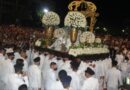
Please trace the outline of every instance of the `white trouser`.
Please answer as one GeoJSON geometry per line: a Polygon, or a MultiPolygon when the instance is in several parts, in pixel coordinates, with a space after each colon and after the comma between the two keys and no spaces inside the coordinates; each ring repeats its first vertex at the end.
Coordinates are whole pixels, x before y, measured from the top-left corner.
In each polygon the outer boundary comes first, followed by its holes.
{"type": "Polygon", "coordinates": [[[6,84],[4,84],[1,80],[0,82],[0,90],[6,90],[6,84]]]}
{"type": "Polygon", "coordinates": [[[29,87],[29,90],[38,90],[38,88],[29,87]]]}
{"type": "Polygon", "coordinates": [[[107,90],[118,90],[118,88],[114,87],[107,87],[107,90]]]}

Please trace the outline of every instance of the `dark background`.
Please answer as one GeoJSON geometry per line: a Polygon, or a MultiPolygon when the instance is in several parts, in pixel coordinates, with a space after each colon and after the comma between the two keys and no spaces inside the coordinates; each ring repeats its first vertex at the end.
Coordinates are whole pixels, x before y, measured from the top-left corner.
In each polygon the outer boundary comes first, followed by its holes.
{"type": "MultiPolygon", "coordinates": [[[[42,25],[39,18],[38,13],[39,12],[43,10],[43,8],[48,8],[49,10],[57,12],[60,16],[61,20],[62,21],[60,26],[64,26],[63,25],[64,18],[68,11],[68,5],[72,0],[0,0],[0,24],[14,24],[27,26],[36,27],[41,27],[42,25]]],[[[98,20],[95,26],[96,27],[98,26],[102,28],[105,27],[108,29],[107,33],[111,33],[114,35],[120,35],[124,32],[122,32],[123,28],[125,30],[124,34],[126,35],[130,34],[130,9],[129,11],[130,5],[128,1],[129,0],[89,0],[96,4],[97,8],[97,12],[101,13],[99,14],[101,15],[97,18],[98,20]]],[[[100,29],[96,31],[99,32],[103,32],[102,29],[100,29]]]]}

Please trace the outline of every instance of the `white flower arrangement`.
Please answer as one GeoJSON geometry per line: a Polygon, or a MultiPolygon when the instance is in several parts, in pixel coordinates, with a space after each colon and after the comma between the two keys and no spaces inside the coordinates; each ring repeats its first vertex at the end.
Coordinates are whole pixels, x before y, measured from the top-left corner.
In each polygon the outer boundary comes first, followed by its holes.
{"type": "Polygon", "coordinates": [[[81,48],[77,48],[75,49],[71,49],[69,50],[69,54],[74,56],[83,55],[83,54],[88,55],[98,54],[109,53],[109,52],[108,48],[83,48],[85,49],[81,48]]]}
{"type": "Polygon", "coordinates": [[[80,42],[83,43],[87,42],[88,43],[94,43],[95,39],[95,35],[91,32],[90,32],[86,31],[88,32],[83,32],[80,36],[80,42]]]}
{"type": "Polygon", "coordinates": [[[61,24],[60,23],[60,18],[58,14],[54,12],[50,11],[50,12],[45,13],[42,18],[42,23],[48,26],[53,26],[61,24]]]}
{"type": "Polygon", "coordinates": [[[80,28],[85,28],[87,24],[86,18],[82,13],[75,11],[72,11],[68,12],[67,16],[65,18],[64,25],[69,27],[80,28]]]}
{"type": "Polygon", "coordinates": [[[77,50],[75,49],[70,49],[69,52],[70,55],[77,56],[78,54],[77,55],[77,50]]]}
{"type": "Polygon", "coordinates": [[[102,42],[100,38],[95,38],[95,43],[101,44],[100,43],[102,42]]]}
{"type": "Polygon", "coordinates": [[[35,43],[35,47],[36,46],[40,47],[42,42],[41,41],[39,38],[35,43]]]}
{"type": "Polygon", "coordinates": [[[80,37],[80,41],[81,43],[85,43],[86,41],[86,32],[85,32],[81,34],[80,37]]]}
{"type": "Polygon", "coordinates": [[[55,30],[54,33],[54,37],[57,38],[64,37],[66,33],[64,29],[63,28],[59,28],[55,30]]]}

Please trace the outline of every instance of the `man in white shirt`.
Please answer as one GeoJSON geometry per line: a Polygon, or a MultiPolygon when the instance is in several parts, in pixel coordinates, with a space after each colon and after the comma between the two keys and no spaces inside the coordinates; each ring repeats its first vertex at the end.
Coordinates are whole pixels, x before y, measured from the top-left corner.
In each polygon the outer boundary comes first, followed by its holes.
{"type": "Polygon", "coordinates": [[[15,63],[13,64],[16,64],[16,60],[20,58],[20,53],[19,55],[20,48],[16,47],[15,50],[14,55],[15,57],[13,62],[15,63]]]}
{"type": "Polygon", "coordinates": [[[65,70],[61,70],[60,72],[59,70],[58,76],[58,80],[51,84],[53,85],[50,86],[50,90],[55,90],[53,89],[58,90],[64,90],[64,88],[62,82],[63,78],[67,76],[67,72],[65,70]]]}
{"type": "Polygon", "coordinates": [[[5,86],[2,79],[3,79],[4,74],[3,71],[4,67],[3,67],[5,60],[4,52],[2,47],[0,47],[0,73],[1,71],[0,76],[0,86],[2,90],[4,89],[1,87],[5,86]]]}
{"type": "Polygon", "coordinates": [[[122,85],[121,72],[116,68],[118,63],[116,62],[118,61],[113,61],[112,64],[112,68],[109,70],[108,71],[106,74],[105,81],[106,79],[107,86],[107,90],[118,90],[119,85],[122,85]]]}
{"type": "Polygon", "coordinates": [[[21,66],[22,67],[22,71],[23,71],[24,61],[23,59],[17,59],[16,62],[17,63],[13,66],[21,66]]]}
{"type": "Polygon", "coordinates": [[[43,51],[42,50],[39,56],[40,58],[40,64],[39,69],[40,67],[41,71],[44,64],[45,60],[45,56],[43,51]]]}
{"type": "Polygon", "coordinates": [[[23,70],[26,74],[28,70],[28,66],[27,57],[26,50],[21,50],[20,53],[20,59],[23,59],[24,61],[24,62],[23,70]]]}
{"type": "Polygon", "coordinates": [[[10,48],[6,50],[7,57],[7,61],[6,59],[5,62],[3,64],[3,72],[2,72],[4,76],[2,77],[4,84],[5,82],[5,88],[8,82],[8,78],[10,75],[15,73],[13,62],[14,58],[14,53],[12,48],[10,48]]]}
{"type": "Polygon", "coordinates": [[[82,88],[81,86],[81,90],[99,90],[99,84],[98,79],[94,78],[93,76],[95,73],[92,69],[88,67],[86,71],[85,72],[86,80],[84,82],[82,88]]]}
{"type": "Polygon", "coordinates": [[[46,79],[47,73],[50,68],[50,66],[51,62],[55,62],[56,64],[56,60],[54,55],[52,55],[54,54],[50,52],[50,54],[49,52],[46,56],[45,54],[44,62],[42,66],[42,78],[44,82],[46,79]]]}
{"type": "Polygon", "coordinates": [[[118,62],[118,66],[120,69],[120,66],[124,59],[123,53],[120,51],[118,51],[117,55],[116,53],[116,58],[114,59],[118,62]]]}
{"type": "Polygon", "coordinates": [[[121,76],[123,81],[125,81],[125,80],[128,75],[128,71],[127,73],[128,67],[128,61],[124,59],[122,63],[120,64],[120,68],[119,68],[121,71],[121,76]]]}
{"type": "Polygon", "coordinates": [[[15,73],[10,75],[9,74],[8,81],[8,89],[6,90],[18,90],[19,86],[21,86],[23,84],[28,84],[25,82],[29,82],[25,80],[28,80],[23,78],[25,77],[22,76],[22,67],[20,66],[15,66],[15,73]]]}
{"type": "Polygon", "coordinates": [[[126,76],[130,76],[130,50],[127,54],[128,59],[127,72],[128,75],[126,76]]]}
{"type": "Polygon", "coordinates": [[[80,84],[80,78],[77,71],[78,71],[79,63],[74,61],[73,61],[69,64],[71,64],[72,71],[71,71],[67,74],[70,75],[72,79],[71,83],[70,87],[71,86],[73,90],[79,90],[81,85],[80,84]]]}
{"type": "Polygon", "coordinates": [[[41,71],[39,67],[40,63],[40,57],[36,57],[34,60],[34,64],[29,67],[28,75],[29,79],[29,90],[41,90],[41,71]]]}
{"type": "Polygon", "coordinates": [[[71,70],[70,62],[71,62],[69,59],[69,55],[65,54],[63,54],[62,58],[63,56],[63,63],[60,69],[58,70],[64,70],[68,72],[71,70]]]}
{"type": "Polygon", "coordinates": [[[50,69],[48,70],[46,74],[45,85],[45,90],[50,90],[52,88],[49,86],[53,86],[52,85],[57,79],[56,73],[57,69],[57,64],[55,62],[51,62],[50,67],[50,69]]]}
{"type": "MultiPolygon", "coordinates": [[[[0,45],[0,72],[2,72],[3,70],[3,64],[5,60],[4,51],[4,50],[0,45]]],[[[1,78],[2,80],[2,74],[0,73],[0,87],[2,87],[3,82],[2,82],[1,78]]]]}

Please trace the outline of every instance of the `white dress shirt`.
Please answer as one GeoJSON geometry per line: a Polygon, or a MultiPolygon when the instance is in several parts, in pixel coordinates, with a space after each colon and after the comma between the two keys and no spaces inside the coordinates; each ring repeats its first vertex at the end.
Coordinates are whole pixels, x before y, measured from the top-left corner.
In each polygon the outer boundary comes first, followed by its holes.
{"type": "Polygon", "coordinates": [[[0,53],[0,61],[6,60],[5,59],[4,55],[0,53]]]}
{"type": "Polygon", "coordinates": [[[72,61],[69,60],[67,61],[65,61],[62,65],[60,69],[61,70],[65,70],[67,73],[70,72],[71,68],[70,63],[72,61]]]}
{"type": "Polygon", "coordinates": [[[41,88],[41,71],[38,66],[34,64],[33,66],[32,64],[29,68],[28,74],[29,80],[29,87],[33,90],[34,89],[38,90],[38,88],[41,88]]]}
{"type": "Polygon", "coordinates": [[[118,86],[121,85],[122,85],[121,72],[117,69],[114,67],[109,70],[108,71],[106,74],[107,90],[118,90],[118,86]],[[118,83],[119,83],[119,84],[118,85],[118,83]]]}
{"type": "Polygon", "coordinates": [[[57,81],[56,81],[53,83],[52,84],[50,87],[50,90],[64,90],[63,86],[60,80],[59,80],[57,81]]]}
{"type": "Polygon", "coordinates": [[[56,72],[54,70],[50,69],[47,71],[45,82],[45,90],[50,90],[51,87],[50,86],[55,82],[56,82],[57,77],[56,76],[56,72]]]}
{"type": "Polygon", "coordinates": [[[19,58],[24,60],[23,64],[24,62],[23,71],[27,73],[28,71],[28,64],[27,60],[22,57],[19,58]]]}
{"type": "Polygon", "coordinates": [[[39,55],[40,59],[40,65],[39,67],[42,71],[43,64],[44,66],[45,58],[44,54],[40,54],[42,55],[39,55]]]}
{"type": "Polygon", "coordinates": [[[124,56],[121,54],[117,54],[115,59],[118,63],[119,68],[120,66],[120,65],[123,61],[124,60],[124,56]]]}
{"type": "Polygon", "coordinates": [[[19,86],[23,85],[21,84],[26,84],[24,79],[21,75],[15,74],[11,74],[10,76],[9,74],[8,83],[8,90],[18,90],[19,86]]]}
{"type": "Polygon", "coordinates": [[[80,78],[78,74],[77,73],[77,72],[72,71],[69,73],[67,74],[70,75],[72,79],[71,82],[70,86],[71,86],[73,90],[79,90],[81,85],[80,84],[80,78]]]}
{"type": "Polygon", "coordinates": [[[2,81],[4,85],[3,89],[6,90],[8,89],[8,78],[10,75],[15,73],[14,67],[12,61],[10,59],[6,59],[8,60],[5,60],[2,64],[1,70],[2,68],[1,77],[1,81],[2,81]]]}
{"type": "Polygon", "coordinates": [[[98,79],[94,78],[95,77],[89,77],[91,78],[87,78],[84,83],[81,89],[82,90],[99,90],[99,84],[98,79]]]}

